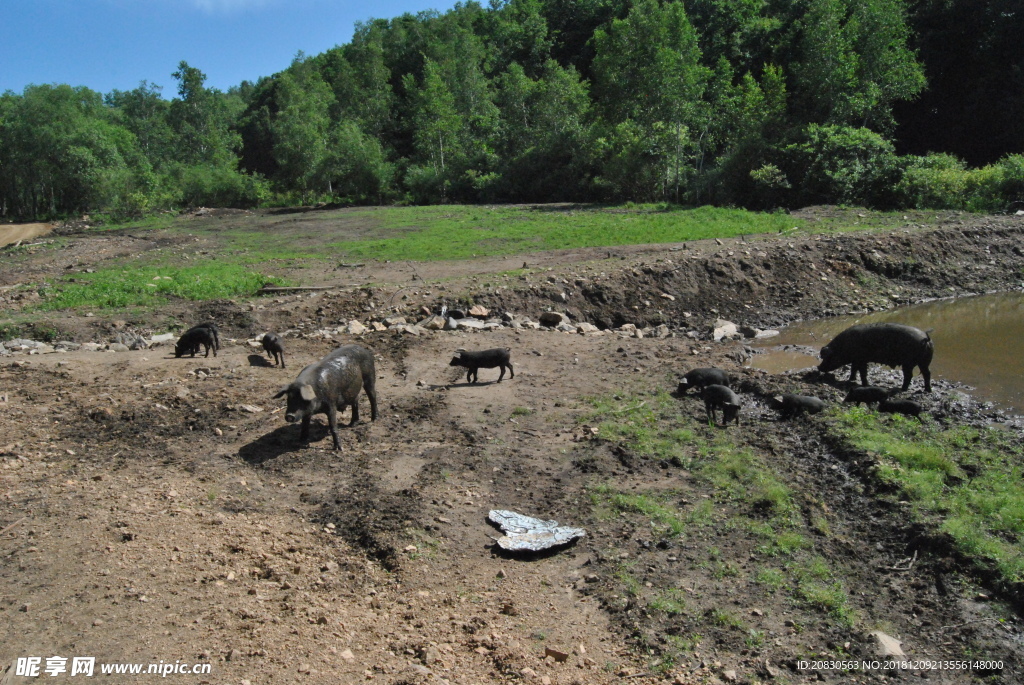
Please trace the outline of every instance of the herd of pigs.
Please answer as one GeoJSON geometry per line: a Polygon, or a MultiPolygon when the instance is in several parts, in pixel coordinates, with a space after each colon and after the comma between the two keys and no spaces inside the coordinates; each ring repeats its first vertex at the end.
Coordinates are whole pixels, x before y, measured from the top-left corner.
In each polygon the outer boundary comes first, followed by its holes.
{"type": "MultiPolygon", "coordinates": [[[[878,406],[880,412],[897,413],[921,418],[922,408],[919,403],[905,399],[892,399],[893,395],[909,388],[915,366],[920,369],[926,392],[931,392],[930,364],[934,349],[929,333],[901,324],[882,323],[855,325],[843,331],[821,350],[820,372],[830,372],[851,365],[850,383],[860,374],[862,386],[851,389],[843,402],[878,406]],[[888,389],[868,385],[867,370],[869,362],[903,369],[903,388],[888,389]]],[[[326,413],[335,450],[341,449],[336,416],[350,405],[353,411],[350,426],[359,422],[358,396],[361,390],[369,397],[372,421],[378,417],[374,355],[370,350],[358,344],[346,344],[335,349],[322,359],[303,368],[294,381],[280,389],[274,398],[287,397],[286,420],[290,423],[301,421],[300,441],[307,442],[312,415],[326,413]]],[[[729,376],[724,370],[713,368],[695,368],[684,375],[677,392],[684,396],[690,388],[699,388],[710,423],[717,424],[717,410],[722,411],[722,424],[738,423],[742,402],[740,396],[730,388],[729,376]]],[[[506,368],[514,379],[510,348],[497,348],[480,351],[458,350],[448,365],[467,368],[467,382],[477,383],[479,369],[500,368],[499,383],[504,377],[506,368]]],[[[192,327],[180,337],[175,346],[175,357],[194,356],[203,348],[207,357],[219,349],[219,334],[214,324],[205,323],[192,327]]],[[[772,399],[782,419],[821,412],[827,405],[820,398],[784,393],[772,399]]],[[[264,350],[281,368],[285,368],[283,342],[280,336],[268,332],[261,337],[264,350]]]]}

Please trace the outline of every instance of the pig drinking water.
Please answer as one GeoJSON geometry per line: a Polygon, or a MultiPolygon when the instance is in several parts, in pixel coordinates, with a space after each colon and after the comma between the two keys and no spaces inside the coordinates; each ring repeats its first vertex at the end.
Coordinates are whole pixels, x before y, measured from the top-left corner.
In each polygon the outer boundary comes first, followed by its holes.
{"type": "Polygon", "coordinates": [[[282,369],[286,368],[284,360],[284,350],[283,341],[277,334],[268,331],[262,338],[262,346],[266,353],[274,360],[275,364],[279,363],[282,369]]]}
{"type": "Polygon", "coordinates": [[[467,382],[476,383],[478,379],[478,369],[483,368],[495,368],[500,366],[501,370],[499,375],[498,382],[502,380],[507,366],[510,373],[510,378],[514,378],[514,371],[510,359],[510,348],[497,348],[481,351],[468,351],[460,349],[455,354],[450,362],[449,366],[460,366],[468,369],[467,376],[467,382]]]}
{"type": "Polygon", "coordinates": [[[713,367],[692,369],[684,375],[678,386],[677,390],[678,394],[683,395],[691,388],[703,389],[709,385],[715,384],[727,387],[730,385],[728,376],[725,371],[713,367]]]}
{"type": "Polygon", "coordinates": [[[372,421],[377,419],[377,395],[375,389],[375,367],[373,353],[361,345],[351,344],[338,347],[320,361],[306,366],[292,383],[282,388],[274,397],[287,396],[286,420],[290,423],[301,421],[300,439],[304,442],[308,440],[310,420],[314,414],[326,412],[335,450],[341,449],[337,426],[337,414],[348,406],[352,408],[351,427],[359,421],[358,398],[360,390],[365,390],[370,402],[372,421]]]}
{"type": "Polygon", "coordinates": [[[929,365],[933,357],[934,347],[928,333],[910,326],[888,323],[854,325],[839,334],[821,350],[822,363],[817,368],[823,372],[833,371],[847,365],[851,365],[850,381],[855,381],[855,376],[859,371],[862,385],[867,385],[867,363],[879,363],[892,367],[902,367],[904,378],[903,391],[909,387],[915,365],[919,367],[925,382],[925,391],[931,392],[929,365]]]}
{"type": "Polygon", "coordinates": [[[711,423],[716,423],[716,410],[721,407],[723,415],[723,425],[727,425],[732,420],[739,426],[739,412],[741,405],[738,395],[726,386],[718,384],[710,384],[703,389],[702,394],[708,418],[711,423]]]}
{"type": "Polygon", "coordinates": [[[219,335],[214,323],[204,323],[195,326],[186,331],[178,340],[175,347],[175,357],[178,358],[189,353],[193,358],[201,346],[205,348],[205,357],[208,357],[211,348],[216,358],[219,347],[219,335]]]}

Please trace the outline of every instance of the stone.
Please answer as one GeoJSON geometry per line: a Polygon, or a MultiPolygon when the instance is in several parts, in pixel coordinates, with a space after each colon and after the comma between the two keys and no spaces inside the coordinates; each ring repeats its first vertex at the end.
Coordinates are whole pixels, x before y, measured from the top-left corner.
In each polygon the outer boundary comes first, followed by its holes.
{"type": "Polygon", "coordinates": [[[522,327],[534,330],[541,328],[541,324],[537,322],[533,321],[524,321],[520,323],[522,327]]]}
{"type": "Polygon", "coordinates": [[[754,335],[755,339],[762,339],[774,337],[779,335],[781,333],[777,330],[758,330],[755,336],[754,335]]]}
{"type": "Polygon", "coordinates": [[[407,321],[405,317],[397,315],[393,315],[387,317],[383,319],[382,323],[389,327],[407,324],[407,321]]]}
{"type": "Polygon", "coordinates": [[[351,661],[355,659],[353,652],[349,649],[344,649],[340,654],[341,658],[347,661],[351,661]]]}
{"type": "Polygon", "coordinates": [[[664,299],[671,301],[675,301],[675,297],[669,294],[665,293],[661,293],[660,296],[663,300],[664,299]]]}
{"type": "Polygon", "coordinates": [[[539,319],[540,325],[554,328],[558,326],[560,323],[567,322],[568,318],[565,314],[558,312],[545,312],[540,315],[539,319]]]}
{"type": "Polygon", "coordinates": [[[562,322],[556,326],[556,330],[563,332],[576,333],[577,331],[577,327],[569,322],[562,322]]]}
{"type": "Polygon", "coordinates": [[[464,318],[456,321],[456,330],[482,330],[486,327],[485,323],[477,319],[471,318],[464,318]]]}
{"type": "Polygon", "coordinates": [[[424,328],[418,325],[408,325],[401,327],[403,333],[415,336],[419,336],[427,333],[427,329],[424,328]]]}
{"type": "Polygon", "coordinates": [[[717,319],[712,326],[712,336],[715,341],[720,341],[727,338],[731,339],[739,334],[738,329],[735,323],[722,319],[717,319]]]}
{"type": "Polygon", "coordinates": [[[445,328],[446,318],[439,315],[431,315],[418,323],[417,325],[427,330],[442,330],[445,328]]]}
{"type": "Polygon", "coordinates": [[[869,637],[874,638],[876,645],[876,652],[879,656],[884,658],[901,656],[905,656],[905,652],[901,648],[901,641],[879,630],[869,632],[869,637]]]}
{"type": "Polygon", "coordinates": [[[69,341],[59,341],[54,344],[54,348],[59,351],[74,351],[79,349],[82,347],[81,344],[69,341]]]}
{"type": "Polygon", "coordinates": [[[380,322],[375,321],[370,324],[371,329],[378,332],[387,330],[387,326],[380,322]]]}
{"type": "Polygon", "coordinates": [[[662,324],[650,330],[650,335],[659,339],[663,339],[667,338],[671,336],[671,330],[667,324],[662,324]]]}
{"type": "Polygon", "coordinates": [[[636,325],[631,323],[626,323],[621,326],[616,330],[627,333],[631,335],[637,331],[636,325]]]}
{"type": "Polygon", "coordinates": [[[485,319],[489,316],[489,310],[481,305],[474,305],[468,312],[470,317],[485,319]]]}
{"type": "Polygon", "coordinates": [[[563,652],[550,647],[545,647],[545,657],[552,657],[555,661],[560,663],[564,662],[568,659],[569,655],[567,652],[563,652]]]}
{"type": "Polygon", "coordinates": [[[723,679],[727,682],[736,682],[738,679],[738,675],[735,669],[727,669],[722,672],[723,679]]]}
{"type": "Polygon", "coordinates": [[[595,325],[587,322],[583,322],[577,325],[577,332],[582,335],[584,334],[597,332],[597,331],[601,330],[595,325]]]}
{"type": "Polygon", "coordinates": [[[122,343],[111,343],[107,345],[107,349],[112,351],[119,352],[127,352],[130,348],[122,343]]]}
{"type": "Polygon", "coordinates": [[[357,320],[350,320],[344,329],[344,332],[350,335],[362,335],[368,331],[367,327],[357,320]]]}

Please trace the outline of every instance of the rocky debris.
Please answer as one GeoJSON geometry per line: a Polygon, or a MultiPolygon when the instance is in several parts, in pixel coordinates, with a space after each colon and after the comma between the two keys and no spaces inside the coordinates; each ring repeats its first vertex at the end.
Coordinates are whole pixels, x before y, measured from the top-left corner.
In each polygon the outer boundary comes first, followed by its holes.
{"type": "Polygon", "coordinates": [[[369,331],[367,327],[357,320],[351,320],[346,325],[343,330],[344,333],[351,335],[362,335],[369,331]]]}
{"type": "Polygon", "coordinates": [[[421,327],[427,330],[444,330],[446,323],[446,318],[439,315],[431,315],[417,323],[417,326],[421,327]]]}
{"type": "Polygon", "coordinates": [[[582,335],[590,333],[595,333],[601,330],[595,325],[587,322],[583,322],[577,325],[577,332],[582,335]]]}
{"type": "Polygon", "coordinates": [[[716,341],[720,341],[724,339],[732,339],[740,335],[739,330],[736,324],[730,321],[722,319],[717,319],[711,327],[712,338],[716,341]]]}
{"type": "Polygon", "coordinates": [[[901,648],[903,642],[879,630],[869,632],[869,637],[874,639],[877,655],[884,658],[900,656],[905,656],[905,652],[901,648]]]}
{"type": "Polygon", "coordinates": [[[403,316],[395,315],[385,317],[382,321],[383,324],[389,328],[395,326],[404,325],[407,323],[407,319],[403,316]]]}

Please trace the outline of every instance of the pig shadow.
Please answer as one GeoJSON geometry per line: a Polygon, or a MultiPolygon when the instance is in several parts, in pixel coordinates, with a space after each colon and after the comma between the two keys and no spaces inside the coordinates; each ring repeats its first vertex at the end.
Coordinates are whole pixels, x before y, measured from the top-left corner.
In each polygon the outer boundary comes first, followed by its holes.
{"type": "Polygon", "coordinates": [[[490,381],[480,381],[473,383],[466,381],[447,384],[445,387],[449,388],[474,387],[478,387],[497,384],[500,382],[496,380],[490,381]]]}
{"type": "MultiPolygon", "coordinates": [[[[238,452],[240,458],[250,465],[259,465],[277,458],[285,454],[304,450],[330,436],[327,423],[315,419],[311,422],[309,439],[306,443],[300,439],[301,423],[282,425],[269,433],[241,447],[238,452]]],[[[328,446],[333,445],[329,441],[328,446]]]]}
{"type": "Polygon", "coordinates": [[[248,359],[249,365],[252,367],[275,368],[275,365],[266,356],[257,354],[249,354],[248,359]]]}

